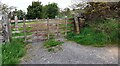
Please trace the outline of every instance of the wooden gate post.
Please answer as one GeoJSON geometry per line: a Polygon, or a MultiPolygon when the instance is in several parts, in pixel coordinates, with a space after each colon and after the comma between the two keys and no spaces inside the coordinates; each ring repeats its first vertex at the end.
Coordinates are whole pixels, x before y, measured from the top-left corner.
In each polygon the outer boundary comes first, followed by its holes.
{"type": "Polygon", "coordinates": [[[59,35],[59,25],[60,19],[58,18],[57,17],[56,21],[57,33],[57,39],[59,35]]]}
{"type": "Polygon", "coordinates": [[[2,17],[3,21],[3,33],[4,41],[6,42],[10,42],[10,33],[9,26],[10,28],[9,24],[9,20],[7,14],[4,14],[3,19],[2,17]]]}
{"type": "Polygon", "coordinates": [[[25,18],[23,18],[23,23],[24,35],[25,43],[26,41],[26,29],[25,18]]]}
{"type": "Polygon", "coordinates": [[[8,22],[7,27],[8,25],[8,30],[9,40],[11,43],[12,39],[12,35],[11,24],[11,19],[9,17],[7,24],[8,22]]]}
{"type": "Polygon", "coordinates": [[[47,18],[47,39],[51,38],[50,37],[49,32],[49,18],[47,18]]]}
{"type": "Polygon", "coordinates": [[[55,18],[56,24],[55,22],[56,26],[56,31],[55,32],[57,38],[58,36],[58,28],[59,30],[58,25],[58,20],[59,22],[58,17],[59,16],[55,16],[55,18]]]}
{"type": "Polygon", "coordinates": [[[18,17],[16,16],[14,17],[15,23],[15,27],[18,32],[18,17]]]}
{"type": "Polygon", "coordinates": [[[76,17],[74,17],[75,21],[76,29],[76,34],[79,34],[80,33],[79,29],[78,18],[76,17]]]}
{"type": "Polygon", "coordinates": [[[36,29],[37,29],[36,33],[37,39],[37,43],[39,40],[39,35],[38,37],[39,32],[38,34],[39,30],[38,22],[38,18],[36,18],[35,22],[36,20],[36,29]]]}
{"type": "Polygon", "coordinates": [[[65,37],[67,34],[67,16],[65,16],[65,37]]]}
{"type": "Polygon", "coordinates": [[[83,27],[84,23],[84,19],[83,19],[79,17],[78,18],[79,26],[79,30],[80,32],[83,27]]]}
{"type": "Polygon", "coordinates": [[[79,17],[77,17],[78,21],[79,29],[80,32],[81,30],[81,18],[79,17]]]}

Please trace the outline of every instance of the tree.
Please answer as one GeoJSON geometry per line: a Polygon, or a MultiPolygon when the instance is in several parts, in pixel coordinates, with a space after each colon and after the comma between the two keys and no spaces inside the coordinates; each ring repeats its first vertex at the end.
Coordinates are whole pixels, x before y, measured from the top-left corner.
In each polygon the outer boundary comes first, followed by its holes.
{"type": "Polygon", "coordinates": [[[88,5],[87,2],[88,1],[82,0],[71,0],[73,1],[71,6],[70,6],[73,10],[74,14],[76,14],[83,13],[84,12],[84,8],[88,5]]]}
{"type": "Polygon", "coordinates": [[[29,19],[42,18],[43,18],[42,14],[43,15],[42,11],[43,13],[43,7],[42,9],[43,5],[42,6],[41,2],[37,1],[33,1],[31,6],[30,4],[27,9],[27,18],[29,19]]]}
{"type": "Polygon", "coordinates": [[[55,15],[56,17],[59,13],[59,9],[57,3],[50,3],[52,4],[48,3],[50,4],[46,5],[46,12],[48,17],[51,18],[55,18],[55,15]]]}
{"type": "Polygon", "coordinates": [[[27,9],[28,13],[27,11],[27,18],[29,19],[42,18],[47,18],[47,17],[51,18],[55,18],[55,16],[59,14],[59,9],[57,3],[49,3],[49,4],[44,6],[40,4],[42,3],[38,1],[34,1],[33,3],[32,1],[32,5],[29,5],[27,9]]]}
{"type": "Polygon", "coordinates": [[[9,14],[11,11],[12,10],[16,8],[17,7],[11,6],[9,6],[0,2],[0,10],[3,14],[7,13],[5,14],[9,14]]]}
{"type": "Polygon", "coordinates": [[[71,14],[71,10],[68,8],[66,8],[59,13],[63,16],[70,16],[71,14]]]}
{"type": "Polygon", "coordinates": [[[12,12],[13,14],[12,19],[14,19],[15,15],[17,16],[19,20],[22,20],[26,14],[24,14],[26,13],[21,10],[14,9],[16,10],[12,12]]]}
{"type": "Polygon", "coordinates": [[[2,30],[3,42],[7,42],[11,41],[12,36],[10,26],[10,21],[9,23],[8,18],[12,17],[11,16],[10,11],[11,13],[11,10],[15,7],[11,6],[9,8],[9,6],[0,2],[0,11],[2,16],[3,22],[1,23],[2,27],[2,30]]]}
{"type": "Polygon", "coordinates": [[[17,13],[18,19],[22,20],[25,15],[25,12],[21,11],[23,10],[18,10],[17,13]]]}
{"type": "Polygon", "coordinates": [[[43,18],[47,18],[48,17],[47,8],[48,10],[47,5],[46,5],[44,6],[43,7],[43,14],[42,12],[43,16],[42,14],[43,18]]]}
{"type": "Polygon", "coordinates": [[[78,14],[83,13],[86,15],[86,19],[89,20],[90,20],[105,19],[110,17],[114,17],[115,18],[119,16],[120,9],[119,5],[120,1],[118,2],[94,2],[95,1],[93,0],[93,2],[86,2],[88,1],[82,0],[73,0],[72,4],[73,3],[71,6],[72,9],[73,7],[74,12],[73,10],[74,14],[78,14]]]}

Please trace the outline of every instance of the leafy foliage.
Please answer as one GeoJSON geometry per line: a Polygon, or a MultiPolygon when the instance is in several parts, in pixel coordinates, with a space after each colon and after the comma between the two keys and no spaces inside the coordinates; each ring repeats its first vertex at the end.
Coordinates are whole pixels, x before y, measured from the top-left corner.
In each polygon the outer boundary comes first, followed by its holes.
{"type": "Polygon", "coordinates": [[[102,21],[104,22],[95,24],[89,25],[96,30],[98,32],[102,32],[107,35],[107,36],[109,40],[109,42],[116,42],[117,44],[118,40],[119,39],[120,39],[119,37],[118,39],[118,34],[120,33],[119,30],[119,26],[118,28],[119,24],[118,23],[119,21],[115,19],[106,19],[108,20],[104,20],[102,21]]]}
{"type": "Polygon", "coordinates": [[[65,8],[63,11],[62,9],[59,15],[61,17],[66,16],[70,17],[71,15],[71,10],[69,8],[65,8]]]}
{"type": "Polygon", "coordinates": [[[42,2],[34,1],[33,0],[32,5],[29,5],[27,9],[28,13],[27,11],[27,18],[30,19],[42,18],[42,7],[43,7],[41,3],[42,2]]]}
{"type": "Polygon", "coordinates": [[[47,17],[51,18],[55,18],[55,15],[56,17],[59,13],[59,9],[56,3],[52,3],[47,5],[46,4],[46,9],[47,17]]]}
{"type": "MultiPolygon", "coordinates": [[[[0,2],[0,10],[4,15],[5,13],[9,14],[12,9],[16,8],[15,7],[11,6],[6,5],[8,4],[2,4],[4,3],[0,2]]],[[[7,15],[9,16],[11,15],[7,15]]]]}
{"type": "MultiPolygon", "coordinates": [[[[23,19],[25,15],[26,15],[24,11],[20,10],[15,9],[17,10],[13,11],[13,16],[10,18],[14,20],[14,18],[17,14],[18,19],[21,20],[23,19]]],[[[10,14],[11,14],[11,13],[10,12],[10,14]]]]}
{"type": "Polygon", "coordinates": [[[111,2],[113,3],[109,2],[111,3],[107,2],[90,2],[88,3],[89,5],[83,10],[85,10],[86,20],[94,20],[92,21],[97,20],[109,18],[112,18],[110,17],[114,18],[118,17],[118,13],[120,8],[118,6],[119,2],[113,2],[115,3],[111,2]]]}
{"type": "Polygon", "coordinates": [[[44,6],[40,3],[42,2],[36,1],[35,1],[31,3],[33,4],[31,5],[29,5],[27,9],[28,13],[27,11],[27,18],[30,19],[43,18],[47,18],[47,17],[51,18],[55,18],[56,15],[58,15],[59,11],[58,5],[55,3],[50,3],[47,5],[44,6]]]}

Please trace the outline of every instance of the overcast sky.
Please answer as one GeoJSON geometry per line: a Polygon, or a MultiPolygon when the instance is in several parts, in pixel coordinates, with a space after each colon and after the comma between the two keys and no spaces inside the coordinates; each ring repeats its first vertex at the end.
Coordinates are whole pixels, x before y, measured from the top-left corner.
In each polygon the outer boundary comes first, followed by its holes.
{"type": "MultiPolygon", "coordinates": [[[[18,8],[16,9],[20,9],[26,11],[24,12],[28,11],[26,9],[30,4],[31,6],[32,1],[39,1],[37,0],[0,0],[1,2],[6,4],[10,6],[14,6],[18,8]]],[[[71,0],[38,0],[41,1],[43,5],[49,4],[48,3],[48,2],[52,3],[53,2],[58,3],[58,6],[61,8],[65,8],[70,6],[71,2],[71,0]]]]}

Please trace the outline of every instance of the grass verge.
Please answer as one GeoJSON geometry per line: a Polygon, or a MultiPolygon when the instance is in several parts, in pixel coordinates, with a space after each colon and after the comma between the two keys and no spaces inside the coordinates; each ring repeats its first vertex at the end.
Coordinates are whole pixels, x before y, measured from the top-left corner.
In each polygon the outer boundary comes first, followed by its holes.
{"type": "Polygon", "coordinates": [[[2,65],[2,44],[0,44],[0,66],[2,65]]]}
{"type": "Polygon", "coordinates": [[[23,42],[23,39],[13,39],[11,43],[7,43],[3,45],[2,46],[2,64],[17,64],[21,61],[19,59],[25,55],[25,50],[26,52],[25,47],[26,44],[23,42]]]}

